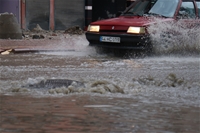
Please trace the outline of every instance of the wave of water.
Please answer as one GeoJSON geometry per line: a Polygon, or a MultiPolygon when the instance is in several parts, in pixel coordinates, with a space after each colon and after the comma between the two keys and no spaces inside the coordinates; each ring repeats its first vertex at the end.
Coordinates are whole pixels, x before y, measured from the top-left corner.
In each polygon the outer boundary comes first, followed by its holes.
{"type": "Polygon", "coordinates": [[[77,87],[73,85],[52,88],[48,89],[44,88],[30,88],[26,85],[31,85],[39,83],[44,80],[46,80],[44,77],[30,78],[26,81],[14,83],[10,83],[10,85],[6,87],[0,88],[0,93],[11,94],[29,94],[33,96],[41,97],[48,96],[61,96],[81,94],[87,94],[98,95],[107,96],[105,95],[117,97],[119,96],[122,97],[144,96],[165,99],[178,102],[182,102],[185,104],[189,104],[197,106],[199,102],[198,96],[199,98],[199,92],[200,84],[197,82],[188,80],[181,77],[175,76],[177,75],[173,73],[169,73],[164,80],[150,75],[141,76],[138,78],[133,78],[132,81],[121,81],[112,79],[106,80],[107,79],[91,80],[80,81],[86,85],[77,87]],[[24,85],[27,87],[22,87],[24,85]]]}
{"type": "MultiPolygon", "coordinates": [[[[176,54],[183,55],[189,55],[193,54],[195,55],[199,55],[200,51],[200,26],[198,26],[188,27],[183,21],[179,21],[175,23],[174,22],[164,22],[160,20],[155,19],[152,21],[156,21],[156,24],[152,24],[148,29],[153,46],[153,53],[156,55],[176,54]]],[[[94,48],[89,46],[89,43],[86,38],[85,35],[66,35],[65,37],[61,38],[61,39],[58,44],[58,46],[54,49],[58,49],[60,50],[64,49],[68,49],[68,52],[46,52],[45,54],[63,55],[82,56],[100,56],[96,50],[94,48]]],[[[40,53],[44,54],[44,51],[40,53]]],[[[120,52],[117,53],[121,53],[121,50],[120,52]]],[[[106,54],[108,54],[107,51],[106,54]]]]}
{"type": "Polygon", "coordinates": [[[151,39],[153,43],[153,51],[157,54],[199,54],[200,52],[200,26],[196,24],[196,25],[191,21],[193,20],[187,20],[194,24],[190,24],[186,23],[182,20],[175,22],[165,22],[158,20],[156,20],[156,24],[152,25],[148,28],[148,30],[150,34],[151,39]]]}

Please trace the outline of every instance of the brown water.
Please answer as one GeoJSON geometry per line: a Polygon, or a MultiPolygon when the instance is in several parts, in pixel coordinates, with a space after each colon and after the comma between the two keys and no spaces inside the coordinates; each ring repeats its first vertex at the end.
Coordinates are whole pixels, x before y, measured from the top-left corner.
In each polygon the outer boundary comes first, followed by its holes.
{"type": "Polygon", "coordinates": [[[1,56],[1,62],[0,69],[1,73],[0,82],[0,133],[56,133],[92,133],[96,132],[103,133],[200,133],[199,127],[200,123],[199,92],[200,87],[199,80],[199,57],[170,57],[151,57],[135,59],[127,59],[104,56],[88,55],[88,52],[67,52],[65,53],[15,54],[1,56]],[[41,88],[39,89],[23,88],[22,86],[31,84],[44,79],[71,79],[83,82],[85,86],[84,90],[65,92],[70,88],[59,88],[51,90],[41,88]]]}
{"type": "Polygon", "coordinates": [[[76,95],[59,97],[34,98],[29,96],[19,95],[10,96],[8,95],[1,95],[0,118],[0,132],[3,133],[15,132],[20,133],[57,133],[91,133],[95,132],[104,133],[118,133],[116,132],[125,133],[199,133],[199,107],[194,107],[176,106],[172,104],[155,103],[147,102],[133,98],[121,98],[105,97],[86,95],[76,95]]]}

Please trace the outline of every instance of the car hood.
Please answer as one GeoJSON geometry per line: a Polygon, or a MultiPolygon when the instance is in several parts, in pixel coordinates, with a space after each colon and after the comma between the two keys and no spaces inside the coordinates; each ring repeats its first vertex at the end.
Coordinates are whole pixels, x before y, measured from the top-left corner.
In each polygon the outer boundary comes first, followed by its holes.
{"type": "Polygon", "coordinates": [[[170,21],[174,19],[170,18],[165,18],[159,17],[161,18],[156,18],[156,19],[151,17],[147,17],[133,16],[121,16],[117,18],[115,18],[102,20],[91,23],[93,25],[111,25],[126,26],[147,26],[151,24],[156,23],[158,20],[161,21],[159,20],[164,21],[170,21]]]}

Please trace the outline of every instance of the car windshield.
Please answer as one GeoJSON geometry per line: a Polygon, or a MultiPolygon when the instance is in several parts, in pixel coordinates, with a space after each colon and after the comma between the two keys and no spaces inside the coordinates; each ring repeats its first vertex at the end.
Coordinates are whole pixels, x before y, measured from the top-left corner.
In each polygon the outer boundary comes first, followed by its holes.
{"type": "Polygon", "coordinates": [[[123,15],[135,15],[139,16],[148,15],[156,15],[166,17],[173,17],[176,10],[178,4],[178,0],[139,0],[141,1],[137,1],[133,6],[134,7],[129,8],[123,15]]]}

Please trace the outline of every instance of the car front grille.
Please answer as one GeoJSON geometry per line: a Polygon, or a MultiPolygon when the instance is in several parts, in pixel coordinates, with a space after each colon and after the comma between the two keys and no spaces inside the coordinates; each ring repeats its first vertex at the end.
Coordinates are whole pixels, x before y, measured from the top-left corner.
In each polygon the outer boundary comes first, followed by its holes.
{"type": "Polygon", "coordinates": [[[128,31],[124,30],[100,30],[100,32],[107,32],[120,33],[126,33],[128,31]]]}

